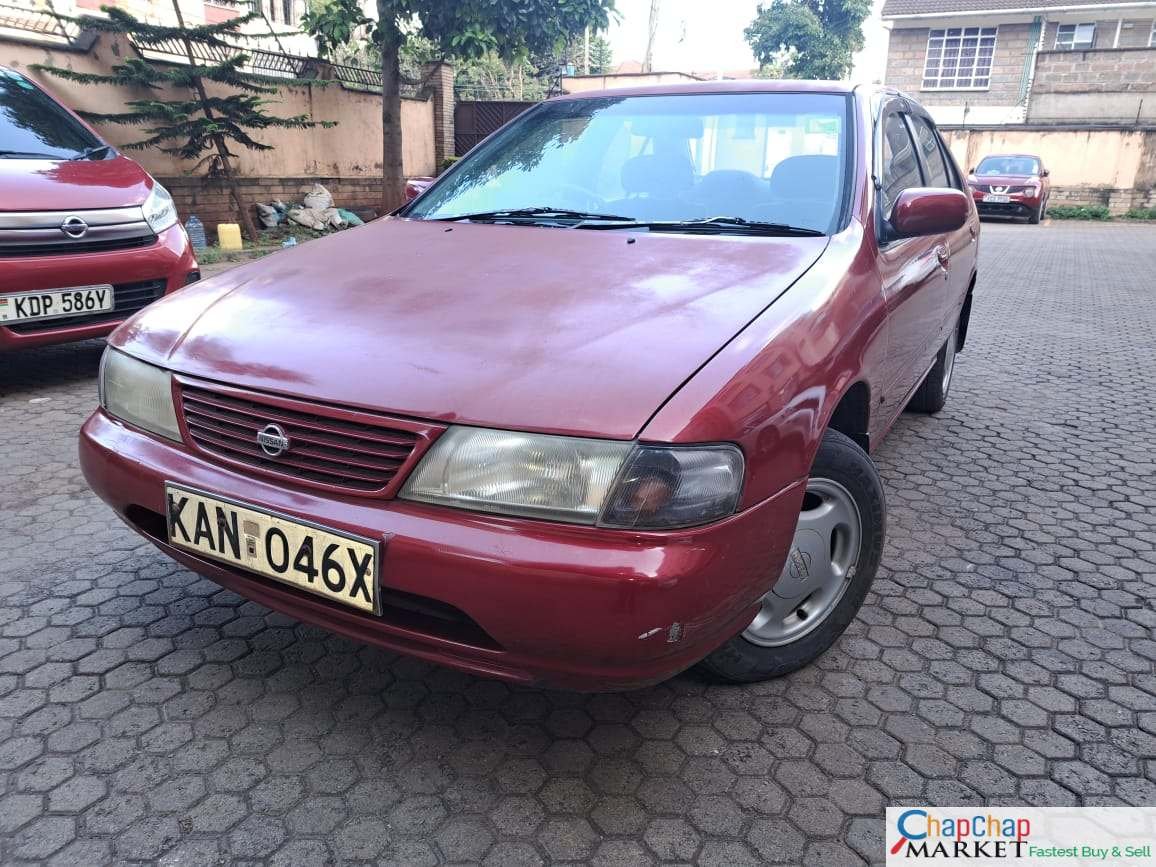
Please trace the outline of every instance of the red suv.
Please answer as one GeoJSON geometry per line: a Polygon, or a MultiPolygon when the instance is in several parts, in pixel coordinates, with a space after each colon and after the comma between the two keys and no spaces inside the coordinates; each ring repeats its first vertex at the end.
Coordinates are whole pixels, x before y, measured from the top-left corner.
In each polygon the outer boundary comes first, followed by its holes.
{"type": "Polygon", "coordinates": [[[663,680],[695,663],[731,682],[778,676],[816,659],[846,629],[864,600],[884,550],[885,493],[869,456],[905,407],[932,414],[943,407],[966,333],[976,270],[978,218],[961,176],[927,112],[904,94],[826,83],[715,82],[581,94],[540,103],[473,150],[398,215],[242,266],[157,303],[113,334],[101,368],[101,405],[81,431],[81,462],[89,483],[130,525],[179,562],[260,603],[354,638],[488,676],[584,689],[626,688],[663,680]]]}
{"type": "Polygon", "coordinates": [[[1037,225],[1046,211],[1050,190],[1049,173],[1038,156],[1021,154],[1008,155],[991,155],[984,158],[970,173],[967,182],[981,216],[1022,217],[1037,225]]]}
{"type": "Polygon", "coordinates": [[[103,142],[90,127],[23,75],[0,66],[0,352],[103,336],[132,314],[158,298],[199,278],[197,264],[169,193],[134,162],[103,142]]]}

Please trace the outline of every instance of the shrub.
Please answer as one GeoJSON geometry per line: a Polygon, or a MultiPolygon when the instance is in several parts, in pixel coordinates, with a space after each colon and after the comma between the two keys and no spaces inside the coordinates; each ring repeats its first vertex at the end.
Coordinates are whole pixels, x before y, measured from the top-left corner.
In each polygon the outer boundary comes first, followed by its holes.
{"type": "Polygon", "coordinates": [[[1146,208],[1131,208],[1125,215],[1125,219],[1136,220],[1147,220],[1149,221],[1156,220],[1156,207],[1148,207],[1146,208]]]}
{"type": "Polygon", "coordinates": [[[1047,216],[1053,219],[1068,220],[1092,220],[1103,221],[1110,220],[1111,216],[1107,207],[1102,205],[1082,205],[1076,206],[1062,205],[1048,207],[1047,216]]]}

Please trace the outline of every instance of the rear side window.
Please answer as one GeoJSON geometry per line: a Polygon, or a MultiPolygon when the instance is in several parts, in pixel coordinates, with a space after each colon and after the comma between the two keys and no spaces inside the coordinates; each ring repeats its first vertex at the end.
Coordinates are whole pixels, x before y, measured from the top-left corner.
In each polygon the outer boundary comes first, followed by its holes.
{"type": "Polygon", "coordinates": [[[901,114],[892,112],[885,117],[883,125],[882,160],[882,192],[883,216],[888,219],[898,195],[906,189],[922,185],[922,179],[911,136],[901,114]]]}
{"type": "Polygon", "coordinates": [[[80,124],[64,109],[20,74],[0,69],[0,158],[32,158],[69,159],[89,148],[100,145],[99,140],[80,124]]]}
{"type": "Polygon", "coordinates": [[[951,175],[947,167],[940,146],[937,133],[923,117],[912,117],[920,151],[923,156],[924,163],[928,171],[927,185],[933,187],[953,187],[951,175]]]}

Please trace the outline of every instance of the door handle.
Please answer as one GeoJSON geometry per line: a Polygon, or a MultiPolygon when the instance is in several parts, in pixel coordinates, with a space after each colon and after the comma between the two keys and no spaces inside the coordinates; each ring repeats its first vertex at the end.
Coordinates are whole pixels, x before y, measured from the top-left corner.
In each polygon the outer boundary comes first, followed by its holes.
{"type": "Polygon", "coordinates": [[[936,257],[941,268],[946,272],[949,268],[950,258],[950,254],[947,247],[943,245],[939,245],[935,250],[936,257]]]}

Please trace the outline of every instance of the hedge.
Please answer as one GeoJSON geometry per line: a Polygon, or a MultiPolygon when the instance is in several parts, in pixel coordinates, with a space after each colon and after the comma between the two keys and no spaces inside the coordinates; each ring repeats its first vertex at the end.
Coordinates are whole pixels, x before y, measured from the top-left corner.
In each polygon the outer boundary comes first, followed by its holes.
{"type": "Polygon", "coordinates": [[[1102,205],[1085,205],[1075,206],[1060,205],[1048,207],[1047,216],[1053,219],[1089,220],[1106,221],[1111,219],[1109,209],[1102,205]]]}

